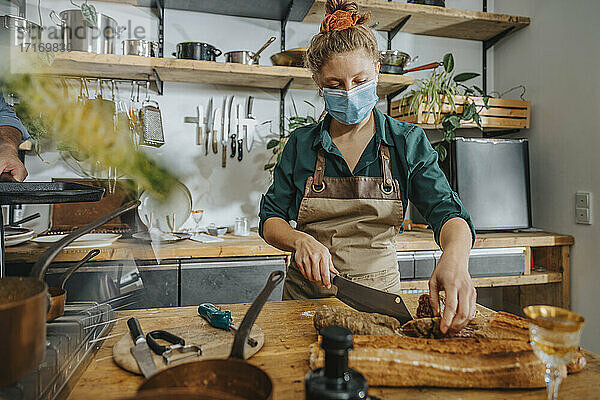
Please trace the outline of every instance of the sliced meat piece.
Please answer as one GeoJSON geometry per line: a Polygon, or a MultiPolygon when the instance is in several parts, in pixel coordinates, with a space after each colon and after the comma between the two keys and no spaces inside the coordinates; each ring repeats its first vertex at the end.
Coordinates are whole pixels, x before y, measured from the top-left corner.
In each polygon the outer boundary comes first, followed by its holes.
{"type": "Polygon", "coordinates": [[[418,307],[416,313],[417,318],[433,318],[434,314],[433,309],[431,305],[431,298],[429,294],[422,294],[418,300],[418,307]]]}
{"type": "Polygon", "coordinates": [[[326,327],[335,325],[345,327],[350,330],[355,334],[386,335],[396,335],[400,334],[401,328],[400,324],[395,318],[375,313],[370,313],[360,312],[349,308],[330,306],[321,306],[315,312],[313,319],[313,324],[318,331],[326,327]]]}

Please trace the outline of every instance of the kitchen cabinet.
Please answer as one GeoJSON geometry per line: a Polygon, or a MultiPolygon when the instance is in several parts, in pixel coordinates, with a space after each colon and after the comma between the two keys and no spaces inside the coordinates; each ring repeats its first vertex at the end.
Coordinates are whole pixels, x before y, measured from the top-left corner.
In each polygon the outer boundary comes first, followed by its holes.
{"type": "MultiPolygon", "coordinates": [[[[218,303],[237,303],[252,302],[263,288],[270,273],[276,270],[286,271],[286,258],[281,256],[273,257],[246,257],[223,259],[207,259],[183,260],[181,264],[181,306],[196,305],[205,302],[218,303]]],[[[278,285],[269,298],[269,301],[282,300],[282,285],[278,285]]]]}

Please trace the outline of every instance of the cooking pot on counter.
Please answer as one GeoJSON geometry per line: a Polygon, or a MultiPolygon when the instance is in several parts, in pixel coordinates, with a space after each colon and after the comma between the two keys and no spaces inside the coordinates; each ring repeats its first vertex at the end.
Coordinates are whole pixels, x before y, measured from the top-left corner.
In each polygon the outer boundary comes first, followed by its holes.
{"type": "Polygon", "coordinates": [[[90,26],[84,17],[80,9],[73,9],[61,11],[58,17],[54,11],[51,11],[50,16],[53,20],[61,29],[61,37],[63,45],[70,51],[79,51],[102,54],[116,54],[117,39],[121,32],[127,28],[118,26],[116,20],[102,13],[97,13],[96,18],[96,27],[90,26]]]}
{"type": "Polygon", "coordinates": [[[46,344],[46,321],[50,304],[48,287],[43,278],[50,264],[64,247],[83,235],[119,216],[138,207],[140,201],[133,201],[89,224],[79,228],[48,248],[38,259],[34,265],[29,277],[0,277],[0,344],[0,387],[4,387],[21,379],[38,366],[44,359],[46,344]]]}
{"type": "Polygon", "coordinates": [[[177,52],[172,54],[177,58],[182,59],[200,60],[209,61],[216,61],[216,57],[220,56],[222,53],[222,51],[211,45],[206,43],[198,42],[182,42],[177,44],[177,52]]]}
{"type": "Polygon", "coordinates": [[[8,42],[9,46],[20,46],[27,47],[29,44],[35,47],[41,43],[42,35],[42,28],[38,25],[24,18],[10,15],[0,16],[0,37],[4,37],[8,36],[8,42]]]}

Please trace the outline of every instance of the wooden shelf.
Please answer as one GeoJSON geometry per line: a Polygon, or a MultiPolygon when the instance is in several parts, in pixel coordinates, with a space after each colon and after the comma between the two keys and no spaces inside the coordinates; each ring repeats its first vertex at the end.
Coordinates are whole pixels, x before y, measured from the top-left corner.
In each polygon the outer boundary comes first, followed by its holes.
{"type": "MultiPolygon", "coordinates": [[[[376,30],[385,31],[392,31],[405,17],[410,16],[407,22],[399,31],[422,35],[483,41],[488,40],[510,29],[512,33],[530,24],[530,18],[526,17],[446,8],[413,4],[398,1],[370,0],[358,0],[360,12],[371,12],[370,24],[377,23],[376,30]]],[[[326,0],[315,0],[302,22],[320,23],[324,14],[326,0]]]]}
{"type": "MultiPolygon", "coordinates": [[[[151,58],[135,56],[96,54],[74,51],[57,53],[52,67],[41,69],[42,73],[54,75],[69,76],[88,76],[102,78],[142,80],[153,79],[153,68],[157,73],[160,79],[165,82],[181,82],[279,89],[283,87],[293,78],[292,89],[303,89],[312,90],[317,89],[309,71],[303,68],[276,66],[248,65],[206,61],[184,60],[169,58],[151,58]]],[[[381,97],[413,83],[413,78],[401,75],[380,74],[378,90],[381,97]]],[[[32,71],[32,65],[26,65],[32,71]]]]}
{"type": "MultiPolygon", "coordinates": [[[[529,285],[552,283],[557,283],[562,281],[562,273],[558,272],[533,272],[529,275],[504,276],[492,277],[476,277],[472,278],[475,287],[499,287],[529,285]]],[[[402,290],[427,290],[429,289],[427,280],[416,280],[412,281],[408,280],[400,282],[402,290]]]]}

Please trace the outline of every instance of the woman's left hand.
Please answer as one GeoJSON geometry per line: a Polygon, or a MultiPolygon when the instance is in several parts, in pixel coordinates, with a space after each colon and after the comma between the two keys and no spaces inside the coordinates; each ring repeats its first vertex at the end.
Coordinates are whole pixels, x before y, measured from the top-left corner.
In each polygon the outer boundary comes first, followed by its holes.
{"type": "Polygon", "coordinates": [[[468,272],[468,257],[456,256],[444,252],[441,257],[429,281],[429,285],[432,307],[436,316],[440,315],[439,291],[444,290],[446,295],[445,300],[445,308],[442,317],[440,328],[444,334],[448,331],[457,332],[464,328],[471,319],[475,316],[477,295],[470,276],[468,272]]]}

